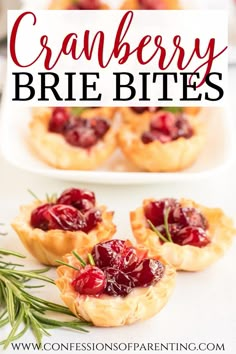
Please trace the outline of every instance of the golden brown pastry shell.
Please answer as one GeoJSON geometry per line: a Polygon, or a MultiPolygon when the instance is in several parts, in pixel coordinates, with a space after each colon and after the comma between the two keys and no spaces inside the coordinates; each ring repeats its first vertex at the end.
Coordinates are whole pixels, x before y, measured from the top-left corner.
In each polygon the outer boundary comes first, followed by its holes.
{"type": "MultiPolygon", "coordinates": [[[[139,10],[140,8],[138,0],[125,0],[121,7],[121,10],[139,10]]],[[[179,0],[165,0],[166,7],[164,8],[167,10],[177,10],[181,8],[179,4],[179,0]]]]}
{"type": "MultiPolygon", "coordinates": [[[[71,285],[72,280],[76,277],[76,271],[66,266],[61,266],[57,269],[58,277],[56,284],[61,292],[61,298],[71,311],[78,317],[90,322],[99,327],[114,327],[128,325],[140,320],[145,320],[157,314],[166,304],[173,290],[175,283],[175,269],[169,265],[166,265],[164,276],[156,285],[145,288],[136,288],[127,297],[114,297],[106,295],[102,295],[99,297],[81,295],[76,292],[71,285]]],[[[65,262],[78,267],[80,266],[72,255],[67,255],[64,259],[65,262]]]]}
{"type": "Polygon", "coordinates": [[[134,236],[139,245],[142,245],[148,248],[151,256],[161,256],[178,270],[193,271],[199,271],[203,270],[217,261],[221,257],[222,257],[231,244],[236,231],[230,218],[225,215],[221,209],[217,208],[209,208],[196,203],[190,200],[182,199],[180,201],[181,205],[196,208],[205,216],[209,224],[208,235],[211,241],[207,246],[201,248],[188,245],[182,246],[170,242],[162,244],[161,243],[157,235],[149,228],[144,214],[143,207],[148,203],[155,199],[148,199],[143,201],[143,206],[130,213],[131,224],[134,236]]]}
{"type": "Polygon", "coordinates": [[[142,170],[152,172],[173,172],[182,170],[192,165],[198,158],[205,144],[205,128],[202,121],[197,117],[188,117],[191,125],[193,127],[194,133],[192,137],[188,139],[182,137],[170,142],[164,144],[159,141],[155,141],[144,145],[141,139],[142,132],[149,130],[150,117],[148,113],[143,119],[139,119],[139,123],[135,122],[126,124],[125,122],[118,133],[118,142],[121,149],[125,156],[129,160],[142,170]]]}
{"type": "MultiPolygon", "coordinates": [[[[49,10],[61,10],[68,9],[71,5],[74,2],[71,0],[52,0],[50,6],[49,5],[49,10]]],[[[100,8],[101,10],[105,10],[109,9],[109,6],[107,4],[103,3],[101,3],[101,7],[100,8]]]]}
{"type": "Polygon", "coordinates": [[[44,231],[40,229],[31,227],[30,222],[30,217],[33,210],[44,203],[39,202],[35,202],[30,205],[22,206],[19,214],[12,223],[12,227],[16,232],[24,245],[29,252],[43,264],[53,266],[58,265],[55,260],[62,260],[62,257],[69,252],[75,249],[79,250],[80,254],[87,254],[90,249],[97,243],[111,239],[113,235],[116,231],[116,227],[112,221],[114,213],[106,210],[104,206],[98,207],[102,212],[102,222],[98,224],[96,228],[87,233],[80,231],[72,231],[54,230],[44,231]]]}
{"type": "MultiPolygon", "coordinates": [[[[30,123],[30,139],[31,145],[39,157],[48,164],[58,169],[73,170],[94,170],[104,163],[113,153],[117,146],[117,132],[111,127],[102,140],[100,141],[94,146],[89,149],[85,149],[73,146],[67,143],[64,137],[60,134],[52,133],[48,131],[48,124],[51,116],[52,108],[34,108],[32,120],[30,123]]],[[[105,107],[103,108],[99,108],[89,109],[82,113],[81,117],[88,119],[92,118],[95,116],[101,116],[111,121],[115,112],[115,108],[109,108],[105,107]]]]}
{"type": "MultiPolygon", "coordinates": [[[[142,113],[138,114],[133,110],[129,107],[120,107],[118,110],[121,115],[122,121],[123,123],[134,124],[138,124],[142,121],[149,122],[153,115],[154,114],[158,112],[152,112],[146,111],[142,113]]],[[[201,107],[183,107],[183,111],[186,115],[191,116],[196,116],[201,111],[201,107]]],[[[165,109],[163,106],[163,110],[165,109]]]]}

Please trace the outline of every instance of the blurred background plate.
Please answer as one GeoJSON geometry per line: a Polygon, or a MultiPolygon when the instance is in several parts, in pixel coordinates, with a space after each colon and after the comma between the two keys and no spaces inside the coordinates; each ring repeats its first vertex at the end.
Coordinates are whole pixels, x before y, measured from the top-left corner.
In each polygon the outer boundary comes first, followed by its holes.
{"type": "Polygon", "coordinates": [[[40,160],[31,149],[29,141],[29,132],[28,127],[31,116],[31,109],[12,105],[8,106],[6,102],[3,102],[1,132],[0,140],[3,155],[8,162],[21,169],[41,175],[69,181],[104,184],[146,184],[166,182],[173,182],[198,179],[207,177],[226,168],[234,159],[233,153],[234,149],[232,135],[233,129],[231,128],[232,122],[231,118],[227,110],[220,108],[203,108],[201,114],[203,120],[205,121],[207,130],[207,143],[199,158],[195,164],[190,168],[181,172],[169,173],[158,173],[138,172],[134,167],[129,165],[119,151],[100,169],[95,171],[88,171],[60,170],[49,166],[40,160]]]}

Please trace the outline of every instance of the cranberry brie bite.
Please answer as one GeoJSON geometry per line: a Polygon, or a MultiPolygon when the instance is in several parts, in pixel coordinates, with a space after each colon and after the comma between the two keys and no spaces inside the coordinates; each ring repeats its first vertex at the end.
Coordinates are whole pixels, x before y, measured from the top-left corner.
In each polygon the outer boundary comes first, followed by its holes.
{"type": "Polygon", "coordinates": [[[199,271],[205,269],[219,259],[231,245],[235,231],[232,220],[225,215],[221,209],[215,208],[208,208],[198,204],[190,200],[163,199],[159,200],[149,199],[151,200],[143,200],[143,206],[131,212],[130,216],[133,232],[138,244],[145,246],[149,249],[150,255],[155,256],[161,256],[178,270],[193,271],[199,271]]]}
{"type": "Polygon", "coordinates": [[[205,140],[205,130],[203,124],[198,117],[189,116],[181,112],[171,112],[163,109],[151,114],[147,114],[145,119],[136,120],[124,123],[119,132],[118,139],[120,148],[129,160],[142,170],[153,172],[169,172],[182,170],[193,164],[198,157],[204,146],[205,140]]]}
{"type": "Polygon", "coordinates": [[[121,8],[123,10],[176,10],[180,9],[179,0],[125,0],[121,8]]]}
{"type": "Polygon", "coordinates": [[[167,302],[175,284],[175,269],[157,257],[149,258],[146,250],[133,247],[129,241],[117,240],[111,240],[94,246],[91,253],[88,257],[89,264],[82,259],[77,252],[64,256],[63,266],[58,267],[58,278],[55,283],[60,289],[62,299],[72,312],[77,316],[91,322],[96,326],[105,327],[110,327],[121,326],[150,318],[159,312],[167,302]]]}
{"type": "Polygon", "coordinates": [[[112,221],[113,217],[113,212],[107,211],[105,206],[96,206],[95,194],[91,191],[72,188],[63,192],[59,198],[51,198],[46,201],[41,201],[37,200],[32,204],[21,207],[19,216],[13,221],[12,226],[29,252],[42,263],[48,265],[57,265],[56,260],[61,259],[66,254],[77,248],[81,254],[86,253],[98,242],[108,240],[112,237],[116,230],[116,228],[112,221]]]}
{"type": "Polygon", "coordinates": [[[139,124],[142,119],[142,121],[144,120],[149,122],[153,115],[158,112],[165,111],[177,114],[177,113],[182,114],[180,113],[185,114],[189,116],[196,116],[200,111],[200,107],[120,107],[119,110],[120,115],[121,113],[122,122],[127,123],[134,123],[139,124]]]}
{"type": "Polygon", "coordinates": [[[107,4],[100,0],[52,0],[51,4],[49,9],[56,10],[105,10],[110,8],[107,4]]]}
{"type": "Polygon", "coordinates": [[[105,162],[112,154],[117,146],[116,133],[112,126],[112,120],[115,112],[114,108],[59,108],[38,108],[33,111],[33,118],[30,124],[31,140],[31,144],[38,155],[40,157],[51,166],[62,169],[79,170],[91,170],[95,169],[105,162]]]}

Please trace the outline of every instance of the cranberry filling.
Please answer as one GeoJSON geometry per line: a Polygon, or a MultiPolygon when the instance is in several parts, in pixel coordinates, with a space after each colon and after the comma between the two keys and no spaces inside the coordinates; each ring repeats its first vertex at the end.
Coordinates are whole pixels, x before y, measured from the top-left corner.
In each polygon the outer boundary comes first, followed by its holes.
{"type": "Polygon", "coordinates": [[[54,108],[52,114],[51,118],[49,122],[49,131],[55,133],[63,133],[66,128],[67,125],[69,120],[69,115],[68,111],[64,108],[58,107],[59,108],[54,108]]]}
{"type": "Polygon", "coordinates": [[[96,117],[92,119],[84,119],[78,116],[74,116],[73,114],[68,112],[65,108],[54,108],[49,122],[49,126],[48,128],[50,132],[62,134],[67,142],[68,143],[73,146],[88,149],[97,144],[99,140],[103,139],[103,138],[110,128],[110,123],[106,120],[100,117],[96,117]]]}
{"type": "Polygon", "coordinates": [[[141,139],[144,144],[148,144],[154,141],[159,141],[162,143],[166,143],[177,139],[181,137],[188,139],[192,137],[193,133],[193,130],[188,121],[183,114],[174,114],[170,112],[165,111],[161,111],[154,115],[150,123],[150,130],[143,133],[141,139]]]}
{"type": "Polygon", "coordinates": [[[161,108],[157,107],[131,107],[129,108],[135,112],[135,113],[140,114],[141,114],[148,111],[149,112],[153,112],[153,113],[158,111],[161,108]]]}
{"type": "Polygon", "coordinates": [[[88,190],[83,190],[75,188],[71,188],[66,190],[65,190],[57,200],[56,203],[59,204],[63,204],[72,206],[79,210],[83,212],[87,211],[95,206],[96,202],[95,195],[94,193],[88,190]]]}
{"type": "Polygon", "coordinates": [[[165,1],[161,0],[139,0],[140,5],[142,9],[149,10],[161,10],[166,9],[166,6],[165,1]]]}
{"type": "Polygon", "coordinates": [[[85,268],[80,271],[80,273],[72,283],[72,285],[76,291],[80,293],[80,294],[89,295],[93,295],[93,296],[101,294],[104,290],[106,286],[106,278],[105,274],[102,270],[97,267],[89,265],[88,264],[85,268]]]}
{"type": "MultiPolygon", "coordinates": [[[[168,229],[171,236],[173,242],[180,245],[191,245],[197,247],[203,247],[210,243],[207,233],[208,223],[206,219],[197,209],[190,207],[183,207],[179,204],[177,200],[173,199],[162,199],[162,200],[150,202],[144,208],[144,213],[147,220],[151,222],[150,227],[155,226],[158,234],[159,232],[164,238],[169,241],[168,236],[167,228],[165,224],[165,216],[167,217],[168,229]]],[[[161,236],[159,241],[164,242],[161,236]]]]}
{"type": "MultiPolygon", "coordinates": [[[[106,284],[103,289],[103,293],[113,296],[120,296],[125,297],[136,287],[145,287],[154,285],[163,277],[165,266],[157,260],[144,258],[143,257],[147,254],[138,251],[127,242],[120,240],[112,240],[95,245],[92,251],[92,256],[95,263],[94,270],[96,267],[98,274],[98,282],[101,277],[101,270],[105,275],[106,281],[102,284],[106,284]]],[[[80,274],[72,283],[73,288],[82,294],[89,294],[89,292],[79,289],[77,285],[77,280],[80,279],[80,274]]],[[[98,292],[91,294],[94,295],[100,295],[101,293],[100,288],[98,292]]],[[[95,281],[92,278],[91,284],[95,281]]],[[[80,273],[83,274],[84,270],[80,273]]]]}
{"type": "Polygon", "coordinates": [[[94,193],[90,191],[72,188],[63,192],[59,198],[57,199],[55,203],[47,204],[42,205],[32,211],[30,223],[32,227],[41,229],[45,231],[57,229],[67,231],[82,231],[88,233],[98,225],[102,220],[102,214],[100,210],[95,207],[96,202],[94,193]]]}
{"type": "Polygon", "coordinates": [[[69,10],[96,10],[100,9],[101,5],[100,0],[78,0],[73,2],[75,3],[71,5],[68,9],[69,10]]]}

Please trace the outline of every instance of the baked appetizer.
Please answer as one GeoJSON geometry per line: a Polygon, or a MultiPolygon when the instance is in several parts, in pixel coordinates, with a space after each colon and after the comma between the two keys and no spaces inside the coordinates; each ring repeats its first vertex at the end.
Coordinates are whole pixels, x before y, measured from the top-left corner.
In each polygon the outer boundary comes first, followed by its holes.
{"type": "Polygon", "coordinates": [[[230,246],[236,231],[233,226],[232,220],[225,215],[221,209],[215,208],[208,208],[198,204],[190,200],[161,199],[161,200],[148,199],[143,201],[143,206],[131,212],[130,216],[133,233],[138,243],[148,248],[151,256],[161,256],[178,270],[193,271],[199,271],[208,267],[220,258],[230,246]]]}
{"type": "Polygon", "coordinates": [[[163,109],[150,115],[146,112],[146,119],[140,119],[137,123],[137,119],[129,122],[125,122],[121,128],[118,136],[119,146],[127,158],[142,170],[153,172],[169,172],[182,170],[193,164],[198,157],[205,143],[205,133],[203,124],[198,117],[192,117],[180,112],[174,113],[163,109]]]}
{"type": "Polygon", "coordinates": [[[116,228],[112,221],[113,217],[113,212],[107,211],[105,206],[96,206],[95,194],[91,191],[72,188],[63,192],[59,198],[54,197],[50,198],[46,201],[41,201],[37,200],[31,204],[21,207],[19,216],[13,221],[12,226],[29,252],[42,263],[48,265],[57,265],[56,260],[60,260],[67,253],[75,249],[79,250],[81,254],[86,253],[98,242],[107,240],[111,238],[115,232],[116,228]]]}
{"type": "Polygon", "coordinates": [[[172,10],[176,10],[180,9],[179,0],[125,0],[121,8],[123,10],[172,10]]]}
{"type": "Polygon", "coordinates": [[[49,8],[49,9],[56,10],[61,10],[65,9],[72,10],[104,10],[109,9],[109,6],[102,1],[100,0],[52,0],[51,4],[49,8]]]}
{"type": "Polygon", "coordinates": [[[159,312],[166,303],[174,287],[175,281],[175,269],[157,257],[149,258],[147,252],[143,249],[134,248],[129,241],[117,240],[112,240],[104,243],[100,243],[94,246],[92,253],[88,255],[89,264],[85,263],[76,252],[66,256],[64,265],[57,268],[59,278],[55,281],[60,290],[62,299],[72,312],[77,316],[91,322],[96,326],[105,327],[110,327],[121,326],[150,318],[159,312]]]}
{"type": "Polygon", "coordinates": [[[116,132],[112,125],[112,119],[114,115],[115,108],[68,108],[38,108],[33,110],[33,118],[30,124],[31,140],[31,144],[38,155],[40,157],[51,166],[62,169],[79,170],[91,170],[95,169],[101,165],[110,157],[117,146],[116,132]]]}
{"type": "Polygon", "coordinates": [[[139,124],[140,120],[145,120],[150,121],[154,113],[162,111],[166,111],[177,114],[178,113],[183,113],[190,116],[196,116],[200,111],[200,107],[164,107],[166,108],[160,107],[121,107],[119,108],[119,112],[121,115],[122,121],[125,123],[131,123],[136,122],[136,124],[139,124]]]}

